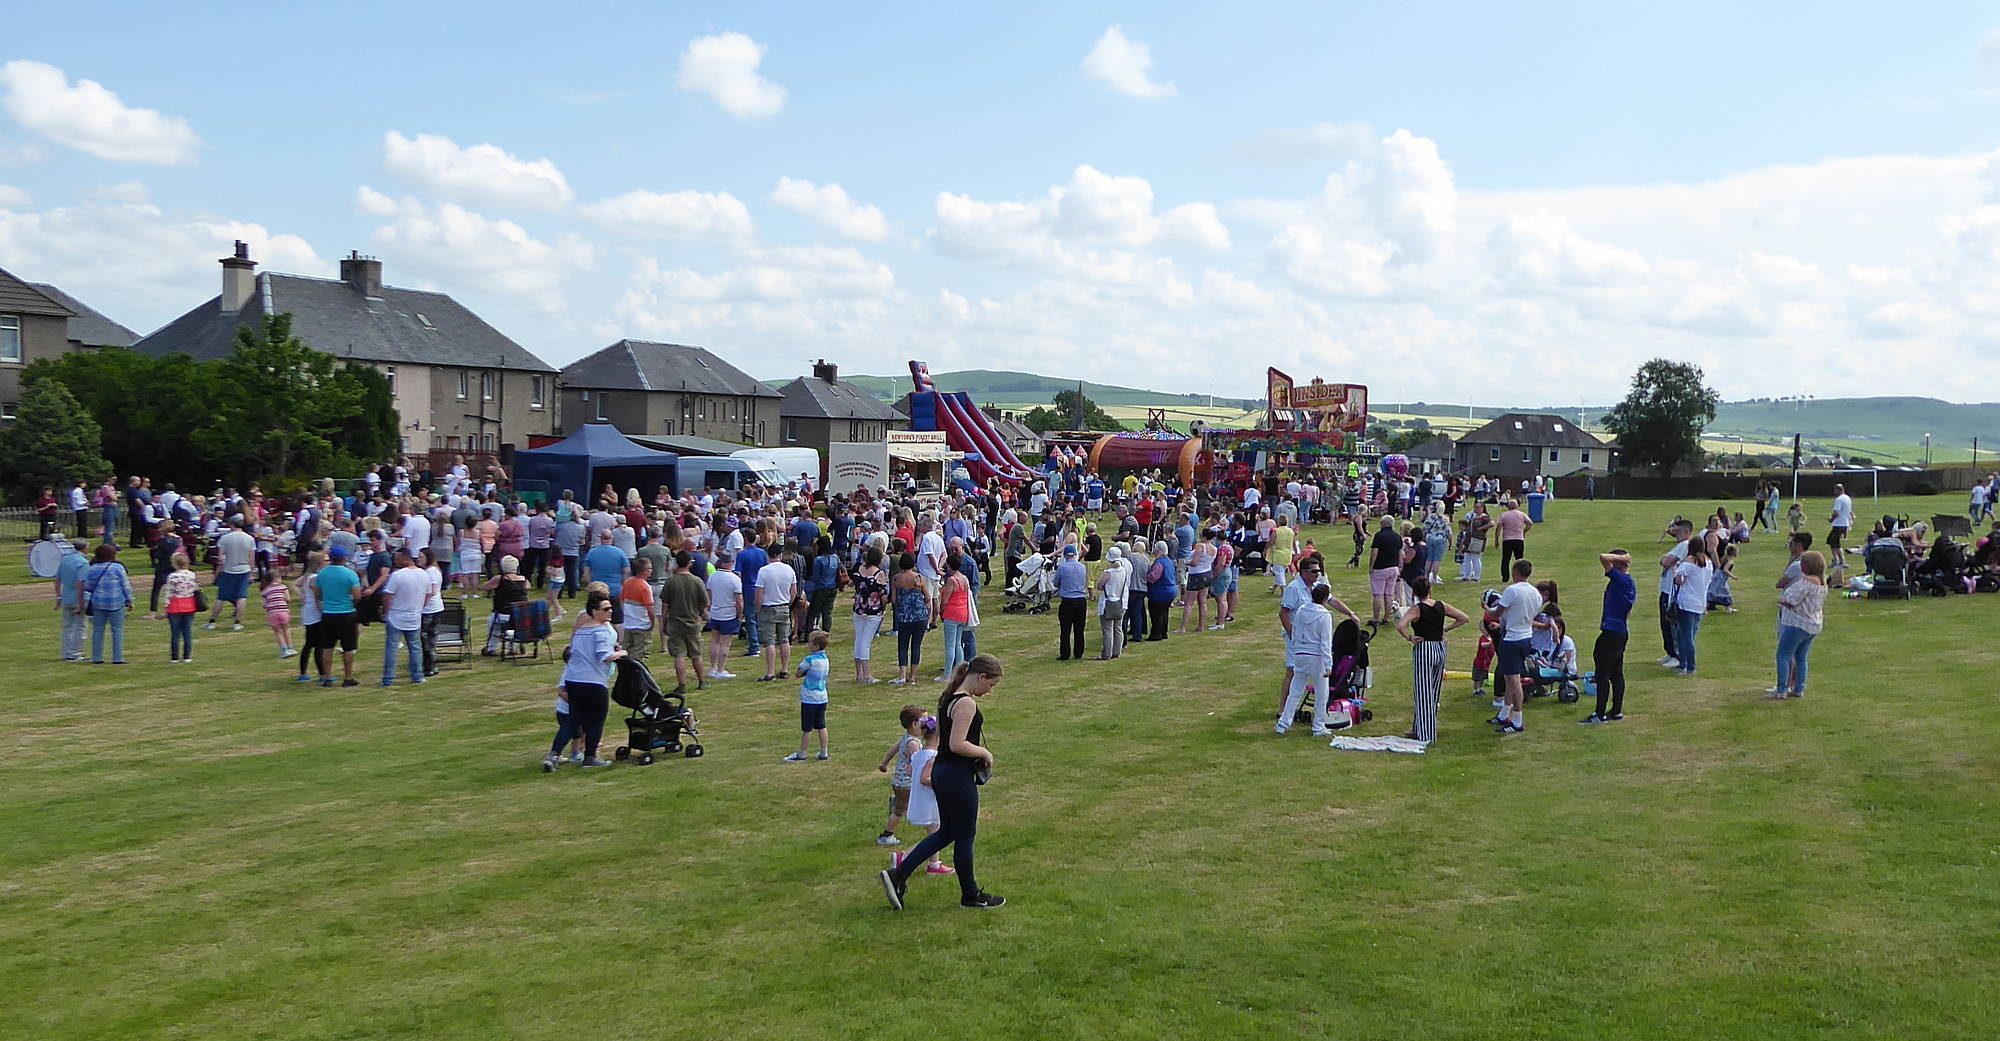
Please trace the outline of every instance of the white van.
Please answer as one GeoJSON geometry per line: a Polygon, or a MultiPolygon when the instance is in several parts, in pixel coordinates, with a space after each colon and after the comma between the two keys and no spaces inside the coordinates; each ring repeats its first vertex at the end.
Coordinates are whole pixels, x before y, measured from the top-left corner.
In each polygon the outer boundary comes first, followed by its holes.
{"type": "Polygon", "coordinates": [[[808,475],[816,489],[822,482],[820,454],[816,449],[799,447],[743,449],[732,453],[732,457],[748,460],[757,460],[783,476],[784,481],[796,481],[802,473],[808,475]]]}
{"type": "Polygon", "coordinates": [[[765,462],[728,456],[701,456],[681,455],[677,464],[678,487],[680,491],[699,491],[704,488],[737,491],[749,484],[780,485],[787,479],[765,462]]]}

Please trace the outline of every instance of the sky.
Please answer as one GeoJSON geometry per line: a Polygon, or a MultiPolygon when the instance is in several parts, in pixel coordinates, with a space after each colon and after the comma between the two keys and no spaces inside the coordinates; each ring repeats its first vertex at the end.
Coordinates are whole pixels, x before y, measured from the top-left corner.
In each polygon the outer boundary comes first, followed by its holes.
{"type": "Polygon", "coordinates": [[[2000,349],[2000,11],[1945,1],[1895,11],[1861,3],[1515,4],[1010,4],[991,11],[919,5],[712,5],[380,4],[353,1],[242,10],[108,2],[81,18],[57,4],[12,13],[0,67],[0,268],[60,286],[143,334],[214,295],[233,239],[248,241],[261,269],[331,277],[350,249],[381,258],[388,284],[445,291],[558,367],[625,336],[706,345],[760,378],[790,378],[824,357],[850,373],[897,374],[915,357],[935,370],[1012,369],[1169,391],[1260,396],[1266,368],[1372,387],[1375,400],[1579,405],[1615,400],[1648,357],[1695,361],[1725,398],[1904,394],[1990,401],[2000,349]]]}

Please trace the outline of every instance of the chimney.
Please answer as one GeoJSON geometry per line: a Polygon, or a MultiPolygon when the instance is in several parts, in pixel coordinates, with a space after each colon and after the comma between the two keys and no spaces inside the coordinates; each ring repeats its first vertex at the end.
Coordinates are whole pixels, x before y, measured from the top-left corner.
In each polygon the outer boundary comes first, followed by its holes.
{"type": "Polygon", "coordinates": [[[225,314],[236,314],[248,303],[254,291],[256,263],[249,258],[248,247],[245,242],[238,240],[234,242],[234,255],[218,261],[224,267],[220,305],[221,312],[225,314]]]}
{"type": "Polygon", "coordinates": [[[350,251],[349,257],[341,260],[340,276],[343,281],[367,298],[379,298],[382,284],[382,265],[379,259],[361,256],[357,251],[350,251]]]}
{"type": "Polygon", "coordinates": [[[837,384],[837,365],[820,359],[815,361],[812,368],[812,377],[820,379],[829,384],[837,384]]]}

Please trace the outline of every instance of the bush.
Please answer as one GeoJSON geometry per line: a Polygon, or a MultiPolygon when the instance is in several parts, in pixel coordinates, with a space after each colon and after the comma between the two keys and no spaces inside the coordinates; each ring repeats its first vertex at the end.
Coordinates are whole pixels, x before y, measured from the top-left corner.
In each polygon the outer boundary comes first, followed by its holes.
{"type": "Polygon", "coordinates": [[[1937,484],[1928,480],[1919,480],[1911,483],[1906,490],[1907,494],[1919,496],[1930,496],[1940,494],[1941,490],[1937,484]]]}
{"type": "Polygon", "coordinates": [[[1731,500],[1736,498],[1735,493],[1725,488],[1717,490],[1712,497],[1719,501],[1731,500]]]}

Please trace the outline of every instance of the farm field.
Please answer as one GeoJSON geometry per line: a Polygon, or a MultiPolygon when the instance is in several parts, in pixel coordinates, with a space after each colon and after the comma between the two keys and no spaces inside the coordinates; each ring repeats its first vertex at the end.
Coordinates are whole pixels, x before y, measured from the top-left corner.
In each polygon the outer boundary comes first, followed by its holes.
{"type": "MultiPolygon", "coordinates": [[[[874,769],[895,738],[898,706],[933,702],[938,688],[859,687],[848,678],[849,614],[836,609],[830,762],[780,763],[797,739],[794,685],[732,681],[695,694],[707,757],[544,776],[556,669],[479,660],[421,688],[295,686],[266,629],[197,634],[195,665],[167,668],[164,625],[133,622],[124,668],[56,662],[56,621],[46,602],[0,604],[0,746],[7,796],[0,800],[0,973],[11,997],[6,1036],[41,1038],[495,1038],[592,1033],[676,1038],[935,1037],[939,989],[955,992],[953,1015],[993,1038],[1407,1037],[1432,1039],[1987,1038],[2000,1011],[2000,860],[1991,837],[2000,780],[1991,642],[2000,596],[1829,603],[1806,699],[1770,704],[1773,581],[1783,562],[1778,539],[1759,536],[1739,562],[1739,612],[1703,624],[1701,676],[1679,680],[1658,668],[1650,567],[1640,566],[1626,721],[1580,728],[1586,707],[1534,701],[1523,736],[1495,737],[1465,682],[1447,683],[1439,742],[1423,757],[1331,751],[1304,731],[1270,734],[1281,665],[1268,581],[1246,575],[1235,625],[1133,647],[1120,662],[1056,662],[1054,617],[1006,614],[989,588],[979,642],[1008,668],[984,709],[997,771],[983,794],[979,878],[1009,904],[991,913],[958,909],[951,879],[915,878],[906,912],[889,911],[875,880],[887,781],[874,769]]],[[[1537,577],[1555,577],[1586,658],[1598,615],[1600,549],[1657,554],[1660,524],[1713,502],[1559,502],[1528,538],[1537,577]]],[[[1392,632],[1374,641],[1376,734],[1401,734],[1410,723],[1408,654],[1392,632]]],[[[1366,612],[1365,572],[1347,569],[1345,532],[1308,530],[1329,554],[1337,594],[1366,612]]],[[[1934,498],[1859,503],[1862,512],[1934,513],[1934,498]]],[[[365,629],[356,674],[379,677],[381,635],[365,629]]],[[[1445,582],[1444,598],[1471,609],[1481,586],[1445,582]]],[[[1467,669],[1474,640],[1452,638],[1449,667],[1467,669]]]]}

